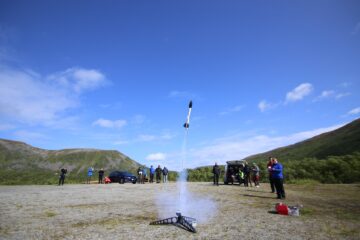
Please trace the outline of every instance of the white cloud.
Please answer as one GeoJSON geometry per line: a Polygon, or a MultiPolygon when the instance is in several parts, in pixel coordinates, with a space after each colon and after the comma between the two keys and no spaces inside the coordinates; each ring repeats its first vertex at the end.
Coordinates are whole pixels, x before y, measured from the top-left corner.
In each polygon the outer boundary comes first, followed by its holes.
{"type": "Polygon", "coordinates": [[[78,100],[62,89],[57,88],[43,81],[40,75],[30,71],[20,71],[4,68],[0,68],[0,116],[8,117],[17,121],[33,124],[39,123],[45,125],[54,120],[59,119],[62,114],[67,110],[78,106],[78,100]]]}
{"type": "Polygon", "coordinates": [[[94,127],[95,126],[98,126],[106,128],[121,128],[127,124],[127,121],[125,120],[109,120],[101,118],[93,122],[94,127]]]}
{"type": "Polygon", "coordinates": [[[352,95],[350,94],[352,93],[346,92],[344,93],[340,93],[336,94],[335,98],[338,99],[348,96],[352,95]]]}
{"type": "Polygon", "coordinates": [[[315,102],[318,101],[328,98],[335,96],[335,91],[331,90],[324,90],[321,94],[314,99],[315,102]]]}
{"type": "Polygon", "coordinates": [[[358,108],[355,108],[349,111],[348,114],[349,115],[355,115],[360,113],[360,107],[356,107],[358,108]]]}
{"type": "Polygon", "coordinates": [[[219,113],[219,115],[226,115],[232,113],[238,112],[242,110],[244,107],[245,106],[239,105],[226,109],[225,111],[219,113]]]}
{"type": "Polygon", "coordinates": [[[197,166],[212,165],[216,160],[219,163],[223,164],[227,161],[231,160],[242,159],[248,156],[271,150],[276,148],[285,146],[296,143],[326,132],[334,130],[344,125],[344,124],[343,124],[301,132],[283,136],[277,136],[258,135],[244,139],[240,138],[236,139],[236,137],[223,138],[202,148],[196,149],[192,149],[189,153],[189,159],[194,159],[191,163],[192,167],[197,166]]]}
{"type": "Polygon", "coordinates": [[[313,88],[312,84],[308,83],[302,83],[294,89],[286,94],[286,102],[292,102],[301,100],[306,96],[308,95],[312,92],[313,88]]]}
{"type": "Polygon", "coordinates": [[[37,124],[49,126],[60,126],[65,124],[58,124],[63,120],[68,124],[76,118],[69,116],[69,111],[80,106],[79,94],[86,90],[93,89],[100,86],[105,79],[104,75],[98,71],[89,69],[72,68],[65,71],[60,74],[56,73],[46,77],[44,77],[30,69],[24,70],[0,66],[0,117],[11,119],[12,121],[21,122],[27,124],[37,124]]]}
{"type": "Polygon", "coordinates": [[[258,107],[262,113],[263,112],[264,112],[274,107],[275,105],[270,103],[265,100],[263,100],[259,102],[258,107]]]}
{"type": "Polygon", "coordinates": [[[331,96],[334,95],[335,91],[331,90],[327,90],[323,91],[321,95],[318,97],[322,98],[326,98],[331,96]]]}
{"type": "Polygon", "coordinates": [[[322,92],[321,95],[317,96],[313,101],[315,102],[327,99],[333,99],[335,98],[337,100],[347,96],[352,95],[348,92],[339,93],[333,90],[326,90],[322,92]]]}
{"type": "Polygon", "coordinates": [[[167,157],[165,153],[158,152],[160,153],[153,153],[148,155],[145,159],[151,161],[161,161],[166,160],[166,156],[167,157]]]}
{"type": "Polygon", "coordinates": [[[77,93],[81,93],[87,90],[92,90],[102,86],[106,84],[106,78],[104,74],[97,70],[92,69],[76,68],[70,68],[64,71],[56,73],[48,76],[48,80],[53,81],[63,87],[71,89],[77,93]]]}

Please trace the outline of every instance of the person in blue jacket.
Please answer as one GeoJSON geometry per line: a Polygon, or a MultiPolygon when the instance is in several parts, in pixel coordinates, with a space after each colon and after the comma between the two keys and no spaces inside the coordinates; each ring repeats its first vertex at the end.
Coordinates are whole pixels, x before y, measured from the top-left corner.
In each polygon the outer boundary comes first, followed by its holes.
{"type": "Polygon", "coordinates": [[[282,164],[278,162],[276,158],[273,158],[273,164],[271,170],[271,175],[273,179],[278,199],[285,199],[285,192],[283,184],[283,168],[282,164]]]}
{"type": "Polygon", "coordinates": [[[90,184],[94,169],[93,167],[89,167],[88,169],[87,176],[87,184],[90,184]]]}
{"type": "Polygon", "coordinates": [[[151,165],[150,170],[150,183],[153,183],[155,171],[154,167],[151,165]]]}

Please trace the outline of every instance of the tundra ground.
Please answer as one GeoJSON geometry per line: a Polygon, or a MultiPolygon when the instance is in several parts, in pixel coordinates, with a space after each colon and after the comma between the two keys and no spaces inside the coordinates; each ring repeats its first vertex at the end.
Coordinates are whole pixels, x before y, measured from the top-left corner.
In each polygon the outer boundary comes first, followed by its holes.
{"type": "Polygon", "coordinates": [[[173,226],[158,226],[148,225],[152,221],[157,220],[160,215],[156,201],[156,195],[163,192],[175,192],[177,187],[176,183],[160,184],[119,184],[115,183],[104,185],[91,184],[55,186],[0,186],[0,239],[360,239],[360,184],[344,185],[326,185],[322,184],[300,185],[285,185],[287,197],[283,202],[289,205],[301,204],[304,206],[300,211],[301,216],[295,217],[274,214],[270,212],[278,201],[270,190],[268,184],[262,184],[260,188],[246,188],[235,185],[226,185],[214,186],[210,183],[187,183],[188,190],[198,197],[211,199],[216,205],[216,211],[208,221],[197,224],[197,233],[192,233],[173,226]]]}

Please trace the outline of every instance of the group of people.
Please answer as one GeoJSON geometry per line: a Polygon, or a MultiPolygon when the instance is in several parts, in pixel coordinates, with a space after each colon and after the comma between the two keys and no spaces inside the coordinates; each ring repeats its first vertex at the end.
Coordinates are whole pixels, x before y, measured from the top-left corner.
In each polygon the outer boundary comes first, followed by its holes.
{"type": "MultiPolygon", "coordinates": [[[[227,173],[228,175],[228,179],[232,184],[237,179],[240,185],[243,184],[247,187],[250,185],[252,188],[252,182],[254,182],[255,186],[259,187],[260,170],[256,163],[253,163],[251,167],[246,161],[238,167],[234,167],[230,166],[227,173]]],[[[285,192],[283,184],[283,167],[281,163],[279,163],[277,159],[273,157],[269,157],[269,162],[268,160],[267,167],[271,191],[272,193],[276,193],[278,199],[285,199],[285,192]]],[[[156,183],[160,183],[162,178],[163,183],[168,182],[168,176],[169,172],[167,167],[161,168],[159,164],[156,169],[151,165],[149,170],[150,174],[149,182],[153,184],[155,175],[156,179],[156,183]]],[[[221,172],[220,168],[216,162],[212,170],[213,176],[213,184],[219,187],[219,179],[221,172]]],[[[147,172],[146,168],[139,167],[137,172],[138,174],[138,183],[144,184],[147,177],[147,172]]],[[[60,171],[59,181],[59,185],[63,185],[64,183],[67,172],[67,168],[62,168],[60,171]]],[[[89,184],[94,173],[94,168],[89,166],[87,173],[87,179],[86,183],[89,184]]],[[[102,167],[98,172],[98,183],[103,184],[104,175],[105,171],[102,167]]]]}
{"type": "MultiPolygon", "coordinates": [[[[89,184],[91,183],[91,180],[94,173],[94,169],[93,167],[89,167],[87,173],[87,179],[86,183],[89,184]]],[[[98,169],[98,184],[103,184],[104,174],[105,172],[103,168],[102,167],[99,171],[98,169]]]]}
{"type": "MultiPolygon", "coordinates": [[[[163,183],[169,182],[168,181],[168,177],[169,171],[166,167],[162,168],[161,168],[159,164],[156,169],[151,165],[150,170],[149,168],[150,174],[150,178],[149,182],[152,183],[154,182],[154,175],[156,178],[156,183],[160,183],[162,178],[163,183]]],[[[147,172],[146,168],[139,167],[137,171],[138,177],[138,183],[144,184],[147,179],[147,172]]],[[[67,169],[63,167],[60,171],[59,182],[58,186],[59,185],[63,185],[65,180],[65,177],[67,173],[67,169]]],[[[88,184],[90,184],[95,171],[93,167],[89,167],[87,171],[87,175],[86,182],[88,184]]],[[[98,183],[103,185],[104,181],[104,175],[105,171],[102,167],[98,172],[98,183]]]]}
{"type": "MultiPolygon", "coordinates": [[[[58,185],[64,185],[65,179],[67,173],[67,169],[66,168],[62,168],[60,171],[59,181],[58,185]]],[[[89,184],[91,183],[91,180],[94,173],[94,169],[93,167],[89,167],[87,172],[87,176],[86,183],[89,184]]],[[[99,171],[98,169],[98,182],[99,184],[103,184],[104,182],[104,174],[105,172],[103,168],[102,167],[99,171]]]]}
{"type": "MultiPolygon", "coordinates": [[[[255,187],[259,187],[260,186],[259,182],[260,176],[260,169],[256,163],[252,163],[252,165],[249,164],[245,161],[239,165],[230,165],[226,173],[227,174],[226,178],[226,182],[233,184],[236,180],[237,182],[238,180],[240,187],[243,183],[245,187],[251,186],[252,188],[252,182],[254,183],[255,187]]],[[[214,167],[217,165],[216,162],[214,167]]],[[[214,171],[213,169],[213,172],[215,175],[214,171]]],[[[215,182],[214,180],[214,183],[216,186],[215,182]]],[[[218,178],[218,176],[215,177],[218,178]]]]}
{"type": "MultiPolygon", "coordinates": [[[[153,183],[154,181],[154,175],[156,178],[156,183],[161,183],[161,178],[163,182],[164,183],[168,182],[168,178],[169,170],[164,166],[163,170],[159,164],[158,167],[155,169],[151,164],[150,170],[149,168],[150,174],[150,178],[149,183],[153,183]]],[[[146,171],[144,168],[143,170],[146,172],[146,171]]]]}
{"type": "MultiPolygon", "coordinates": [[[[241,186],[243,184],[247,187],[250,185],[252,188],[252,181],[256,188],[260,186],[259,182],[260,178],[260,169],[256,163],[249,164],[245,161],[238,166],[230,166],[226,173],[226,181],[233,184],[237,180],[241,186]]],[[[269,160],[267,164],[267,168],[271,190],[272,194],[276,192],[278,199],[285,199],[285,192],[283,184],[283,167],[281,163],[279,163],[277,159],[273,157],[269,157],[269,160]]],[[[220,172],[221,174],[220,168],[216,162],[212,169],[213,177],[213,184],[218,186],[219,182],[220,172]]]]}

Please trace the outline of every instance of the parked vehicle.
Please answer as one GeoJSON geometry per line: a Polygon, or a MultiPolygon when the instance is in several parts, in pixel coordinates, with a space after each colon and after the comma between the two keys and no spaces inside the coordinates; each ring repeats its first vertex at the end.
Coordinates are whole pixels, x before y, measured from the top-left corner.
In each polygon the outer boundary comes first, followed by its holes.
{"type": "Polygon", "coordinates": [[[227,184],[232,183],[230,184],[239,183],[240,185],[240,180],[238,172],[239,172],[239,169],[243,169],[244,165],[244,161],[242,160],[236,160],[232,161],[227,161],[227,164],[225,165],[224,184],[227,184]]]}
{"type": "Polygon", "coordinates": [[[134,175],[128,172],[118,171],[115,171],[111,172],[109,176],[108,176],[111,182],[117,182],[121,184],[128,182],[130,182],[134,184],[136,184],[137,180],[137,177],[134,175]]]}

